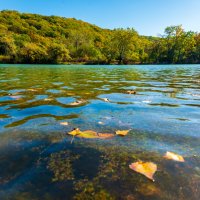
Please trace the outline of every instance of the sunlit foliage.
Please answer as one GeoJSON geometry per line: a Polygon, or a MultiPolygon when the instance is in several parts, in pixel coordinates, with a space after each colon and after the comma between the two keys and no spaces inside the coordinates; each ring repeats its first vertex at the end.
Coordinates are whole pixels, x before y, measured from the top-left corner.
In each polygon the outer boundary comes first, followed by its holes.
{"type": "Polygon", "coordinates": [[[199,33],[191,32],[192,31],[187,32],[180,26],[171,26],[166,28],[162,37],[153,37],[141,36],[133,29],[115,29],[113,30],[103,29],[85,22],[71,18],[66,18],[54,16],[45,16],[34,14],[30,14],[20,13],[16,11],[9,11],[5,10],[0,12],[0,63],[48,63],[52,64],[63,63],[107,64],[136,64],[159,63],[163,64],[172,63],[200,63],[200,38],[199,33]]]}

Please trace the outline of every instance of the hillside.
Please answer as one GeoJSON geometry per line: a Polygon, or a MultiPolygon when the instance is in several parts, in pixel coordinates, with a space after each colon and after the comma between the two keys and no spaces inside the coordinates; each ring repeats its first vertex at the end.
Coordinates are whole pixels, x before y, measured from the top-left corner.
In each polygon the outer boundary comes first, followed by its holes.
{"type": "Polygon", "coordinates": [[[66,18],[54,16],[44,16],[36,14],[32,14],[20,13],[16,11],[10,11],[6,10],[0,12],[0,62],[3,63],[90,63],[99,64],[108,63],[106,64],[115,63],[123,64],[130,63],[200,63],[200,34],[192,32],[185,32],[181,26],[177,26],[167,27],[165,31],[165,36],[162,38],[140,36],[134,29],[121,29],[111,30],[103,29],[85,22],[71,18],[66,18]]]}

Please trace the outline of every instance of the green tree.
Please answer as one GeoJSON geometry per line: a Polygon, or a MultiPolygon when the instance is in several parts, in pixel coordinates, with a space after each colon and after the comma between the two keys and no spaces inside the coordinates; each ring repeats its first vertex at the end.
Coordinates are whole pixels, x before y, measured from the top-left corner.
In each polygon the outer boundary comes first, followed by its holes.
{"type": "Polygon", "coordinates": [[[67,47],[63,46],[65,45],[59,44],[53,43],[55,44],[51,44],[48,49],[49,61],[52,63],[57,63],[66,62],[70,60],[71,58],[69,54],[69,50],[65,48],[67,47]]]}
{"type": "Polygon", "coordinates": [[[47,53],[44,48],[41,47],[33,43],[25,43],[25,45],[19,50],[18,57],[19,61],[23,63],[42,63],[46,62],[47,53]]]}
{"type": "Polygon", "coordinates": [[[113,34],[111,37],[111,42],[110,40],[111,46],[110,51],[110,55],[114,55],[114,56],[120,65],[126,62],[126,60],[135,58],[135,56],[133,52],[135,49],[135,43],[137,39],[137,32],[133,29],[125,29],[127,30],[121,29],[117,29],[115,30],[114,30],[113,34]]]}
{"type": "Polygon", "coordinates": [[[14,56],[16,53],[16,48],[13,38],[10,36],[0,36],[0,53],[1,55],[14,56]]]}
{"type": "Polygon", "coordinates": [[[103,29],[85,22],[71,18],[70,19],[54,16],[45,16],[34,14],[21,13],[14,11],[0,11],[0,62],[33,63],[53,63],[74,62],[97,63],[119,63],[117,64],[135,63],[200,63],[200,35],[191,31],[186,32],[181,25],[175,26],[170,26],[166,28],[163,36],[155,37],[140,36],[134,29],[117,29],[113,30],[103,29]]]}

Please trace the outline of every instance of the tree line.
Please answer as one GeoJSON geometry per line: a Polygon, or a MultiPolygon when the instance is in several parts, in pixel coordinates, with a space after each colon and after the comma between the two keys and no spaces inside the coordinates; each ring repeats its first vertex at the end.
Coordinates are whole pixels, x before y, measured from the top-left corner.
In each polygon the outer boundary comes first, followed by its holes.
{"type": "Polygon", "coordinates": [[[100,28],[94,25],[72,18],[66,18],[54,16],[45,16],[34,14],[20,13],[16,11],[11,11],[5,10],[0,12],[0,63],[45,63],[49,64],[68,63],[101,64],[177,64],[200,63],[200,33],[189,31],[185,31],[181,25],[168,27],[164,30],[164,34],[158,37],[149,37],[139,35],[136,30],[130,28],[124,29],[116,29],[112,30],[100,28]]]}

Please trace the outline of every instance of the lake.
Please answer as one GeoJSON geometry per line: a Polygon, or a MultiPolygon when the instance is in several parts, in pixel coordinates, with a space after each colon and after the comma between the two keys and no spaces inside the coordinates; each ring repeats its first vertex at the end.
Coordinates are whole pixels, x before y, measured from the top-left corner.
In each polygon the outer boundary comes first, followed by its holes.
{"type": "Polygon", "coordinates": [[[79,199],[88,200],[116,199],[133,200],[164,200],[199,200],[200,194],[200,65],[190,65],[106,66],[47,65],[0,65],[0,200],[36,200],[40,199],[47,200],[79,199]],[[100,133],[114,133],[118,130],[131,130],[124,138],[116,135],[108,139],[90,139],[73,137],[67,133],[78,127],[81,131],[90,130],[100,133]],[[139,161],[156,163],[158,169],[154,176],[154,182],[130,169],[129,164],[139,161]],[[168,160],[163,157],[168,150],[184,157],[185,162],[177,162],[173,160],[168,160]],[[126,94],[130,90],[134,90],[137,94],[126,94]]]}

